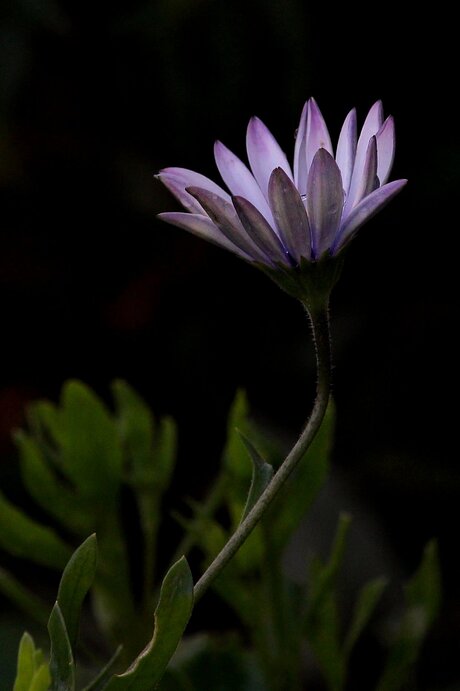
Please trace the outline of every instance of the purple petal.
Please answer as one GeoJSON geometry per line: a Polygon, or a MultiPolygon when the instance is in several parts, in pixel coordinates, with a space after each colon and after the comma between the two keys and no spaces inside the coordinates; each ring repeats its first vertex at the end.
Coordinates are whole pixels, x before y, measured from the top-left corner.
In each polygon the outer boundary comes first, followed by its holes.
{"type": "Polygon", "coordinates": [[[395,133],[394,120],[392,116],[389,116],[385,121],[379,130],[376,136],[377,144],[377,157],[378,163],[377,174],[381,185],[384,185],[387,181],[394,161],[395,145],[395,133]]]}
{"type": "Polygon", "coordinates": [[[379,186],[379,181],[377,177],[377,148],[376,137],[374,136],[370,139],[367,151],[362,176],[356,191],[355,204],[356,205],[365,197],[375,190],[379,186]]]}
{"type": "Polygon", "coordinates": [[[333,151],[330,136],[326,124],[317,104],[314,98],[310,98],[308,102],[306,141],[306,151],[307,173],[310,169],[313,160],[318,150],[324,148],[332,157],[333,151]]]}
{"type": "Polygon", "coordinates": [[[284,248],[275,232],[255,206],[242,197],[235,196],[233,199],[233,204],[242,224],[249,236],[260,249],[271,259],[273,263],[282,263],[289,266],[290,264],[284,248]]]}
{"type": "Polygon", "coordinates": [[[256,117],[252,117],[248,124],[246,142],[248,157],[252,171],[266,199],[268,200],[268,185],[271,173],[275,168],[279,167],[283,169],[292,180],[292,172],[286,156],[274,137],[262,121],[256,117]]]}
{"type": "Polygon", "coordinates": [[[246,234],[232,204],[227,202],[213,193],[201,188],[192,187],[187,190],[192,196],[196,198],[209,216],[211,220],[218,228],[228,240],[253,259],[267,263],[266,257],[262,255],[258,248],[246,234]]]}
{"type": "Polygon", "coordinates": [[[357,125],[356,110],[353,108],[347,116],[343,124],[339,137],[336,154],[336,162],[341,172],[344,191],[347,196],[352,174],[356,151],[357,141],[357,125]]]}
{"type": "Polygon", "coordinates": [[[297,188],[302,195],[306,193],[307,176],[306,157],[306,132],[307,122],[308,100],[304,106],[302,111],[298,129],[297,128],[294,152],[294,180],[297,188]]]}
{"type": "Polygon", "coordinates": [[[333,248],[334,255],[348,243],[359,228],[385,206],[406,184],[407,180],[403,179],[390,182],[374,191],[366,197],[355,207],[346,220],[341,229],[333,248]]]}
{"type": "Polygon", "coordinates": [[[197,236],[221,247],[231,251],[241,257],[248,260],[250,256],[241,250],[226,238],[211,220],[206,216],[199,214],[193,214],[182,212],[165,212],[160,214],[156,217],[166,222],[186,230],[197,236]]]}
{"type": "Polygon", "coordinates": [[[358,141],[357,146],[354,166],[348,195],[346,200],[344,213],[347,215],[356,203],[356,194],[362,178],[364,166],[366,158],[369,141],[371,137],[377,134],[383,122],[383,107],[381,101],[377,101],[370,110],[363,125],[358,141]]]}
{"type": "Polygon", "coordinates": [[[311,255],[311,238],[309,222],[303,201],[297,189],[291,180],[281,168],[277,168],[273,172],[270,179],[268,189],[270,205],[279,231],[280,238],[291,256],[298,263],[303,256],[310,261],[311,255]]]}
{"type": "Polygon", "coordinates": [[[319,149],[314,158],[310,169],[307,186],[307,209],[312,237],[312,250],[315,258],[320,258],[323,253],[330,248],[338,230],[342,213],[344,195],[340,170],[330,153],[323,149],[319,149]]]}
{"type": "Polygon", "coordinates": [[[250,201],[265,217],[270,224],[273,220],[267,201],[254,177],[245,164],[237,157],[221,142],[217,141],[214,148],[214,153],[217,166],[221,176],[225,183],[232,193],[232,195],[242,196],[250,201]]]}
{"type": "Polygon", "coordinates": [[[206,189],[215,193],[230,202],[230,195],[226,192],[210,179],[198,173],[184,168],[176,167],[170,167],[164,169],[156,176],[174,195],[186,209],[193,213],[204,213],[203,209],[195,199],[185,191],[185,187],[196,186],[206,189]]]}

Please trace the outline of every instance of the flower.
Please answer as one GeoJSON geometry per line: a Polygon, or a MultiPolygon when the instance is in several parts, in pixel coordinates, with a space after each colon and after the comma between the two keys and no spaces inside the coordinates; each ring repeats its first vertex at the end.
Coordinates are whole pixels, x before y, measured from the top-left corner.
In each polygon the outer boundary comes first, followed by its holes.
{"type": "Polygon", "coordinates": [[[394,121],[391,115],[384,120],[382,103],[378,100],[369,111],[358,138],[356,112],[353,108],[343,123],[335,153],[325,121],[315,100],[311,97],[304,106],[296,134],[293,169],[273,135],[258,117],[252,117],[248,125],[246,143],[250,169],[221,142],[216,142],[214,152],[217,168],[230,193],[203,175],[183,168],[173,167],[163,169],[157,176],[188,211],[159,213],[159,218],[189,231],[230,251],[270,272],[280,270],[284,272],[337,255],[345,248],[361,226],[389,202],[408,181],[402,180],[387,182],[393,162],[395,145],[394,121]]]}

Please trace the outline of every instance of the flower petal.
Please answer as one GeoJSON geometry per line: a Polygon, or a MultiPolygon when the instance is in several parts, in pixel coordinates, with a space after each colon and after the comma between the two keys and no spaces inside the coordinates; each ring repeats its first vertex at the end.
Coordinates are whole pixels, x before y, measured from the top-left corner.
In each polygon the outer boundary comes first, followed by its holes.
{"type": "Polygon", "coordinates": [[[356,191],[355,205],[359,203],[364,197],[368,195],[380,186],[377,174],[377,148],[376,137],[372,136],[369,142],[362,176],[358,187],[356,191]]]}
{"type": "Polygon", "coordinates": [[[321,147],[317,152],[313,160],[308,177],[307,190],[307,210],[310,224],[312,239],[312,251],[314,258],[319,259],[324,252],[330,248],[335,238],[340,222],[342,212],[344,195],[340,170],[330,153],[321,147]]]}
{"type": "Polygon", "coordinates": [[[352,238],[358,229],[386,205],[406,184],[407,180],[403,179],[390,182],[383,186],[378,188],[369,195],[364,198],[352,211],[343,225],[331,252],[335,254],[345,246],[352,238]]]}
{"type": "Polygon", "coordinates": [[[370,138],[378,133],[383,121],[383,107],[381,101],[377,101],[370,110],[363,125],[357,144],[355,161],[349,191],[345,204],[344,215],[348,214],[356,203],[357,197],[357,191],[360,185],[364,167],[369,142],[370,138]]]}
{"type": "Polygon", "coordinates": [[[157,217],[161,220],[186,230],[199,237],[228,250],[247,260],[252,259],[249,255],[236,246],[224,236],[212,221],[208,217],[201,214],[193,214],[182,212],[162,212],[157,217]]]}
{"type": "Polygon", "coordinates": [[[310,98],[308,104],[306,138],[306,150],[307,172],[309,171],[317,151],[321,148],[325,149],[332,157],[333,151],[330,136],[326,124],[317,104],[314,98],[310,98]]]}
{"type": "Polygon", "coordinates": [[[185,187],[196,186],[212,191],[228,201],[230,201],[230,195],[210,179],[196,172],[184,168],[176,167],[170,167],[162,170],[156,176],[170,191],[189,212],[194,213],[204,213],[204,211],[197,201],[185,191],[185,187]]]}
{"type": "Polygon", "coordinates": [[[233,204],[242,224],[249,236],[260,249],[271,259],[273,263],[281,263],[290,266],[286,251],[275,232],[267,222],[264,217],[254,205],[243,197],[235,196],[233,199],[233,204]]]}
{"type": "Polygon", "coordinates": [[[353,168],[356,151],[357,141],[357,126],[356,109],[353,108],[348,114],[343,124],[339,137],[336,154],[336,162],[341,172],[344,191],[346,196],[348,194],[353,168]]]}
{"type": "Polygon", "coordinates": [[[278,229],[281,240],[291,256],[298,263],[302,257],[311,260],[311,238],[309,221],[302,198],[294,184],[281,168],[275,168],[270,178],[268,190],[270,204],[278,229]]]}
{"type": "Polygon", "coordinates": [[[249,122],[247,130],[246,143],[248,158],[252,171],[256,180],[266,199],[268,200],[268,185],[271,173],[275,168],[279,167],[283,169],[291,179],[293,178],[291,169],[285,154],[272,134],[261,120],[256,117],[252,117],[249,122]]]}
{"type": "Polygon", "coordinates": [[[243,228],[232,204],[222,199],[217,195],[207,190],[195,187],[192,187],[187,190],[192,196],[196,198],[209,216],[212,221],[229,241],[235,245],[254,260],[269,263],[264,255],[262,255],[258,248],[251,239],[247,236],[244,228],[243,228]]]}
{"type": "Polygon", "coordinates": [[[308,105],[308,100],[304,106],[302,111],[298,129],[297,129],[295,137],[294,160],[294,180],[297,188],[302,195],[306,193],[307,176],[306,157],[306,129],[308,105]]]}
{"type": "Polygon", "coordinates": [[[379,130],[376,136],[377,144],[377,159],[378,163],[377,174],[381,185],[384,185],[387,181],[394,161],[395,145],[395,133],[394,120],[392,116],[389,116],[385,121],[379,130]]]}
{"type": "Polygon", "coordinates": [[[245,164],[237,157],[221,142],[217,141],[214,147],[214,153],[217,166],[221,176],[227,186],[233,195],[243,196],[254,204],[270,223],[274,220],[273,219],[267,202],[259,186],[254,177],[245,164]]]}

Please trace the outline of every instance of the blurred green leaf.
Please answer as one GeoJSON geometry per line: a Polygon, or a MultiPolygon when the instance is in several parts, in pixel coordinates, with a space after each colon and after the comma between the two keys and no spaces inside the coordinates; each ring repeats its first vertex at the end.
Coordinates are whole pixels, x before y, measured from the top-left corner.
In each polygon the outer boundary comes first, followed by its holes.
{"type": "Polygon", "coordinates": [[[0,532],[0,546],[12,555],[28,559],[37,563],[54,568],[62,569],[70,556],[72,551],[52,530],[36,522],[24,514],[12,504],[0,493],[0,524],[3,528],[0,532]]]}
{"type": "Polygon", "coordinates": [[[151,486],[163,491],[169,486],[171,476],[175,463],[177,440],[176,425],[170,417],[164,417],[156,424],[153,414],[143,399],[123,380],[116,380],[113,385],[113,391],[117,406],[119,432],[121,440],[129,459],[130,482],[136,487],[151,486]]]}
{"type": "Polygon", "coordinates": [[[48,666],[43,660],[43,655],[41,650],[37,650],[31,636],[26,632],[22,637],[19,645],[17,669],[17,674],[13,689],[13,691],[47,691],[51,682],[48,666]]]}
{"type": "Polygon", "coordinates": [[[29,493],[39,505],[62,524],[77,534],[87,533],[92,529],[92,517],[91,512],[82,510],[78,497],[58,480],[54,471],[46,460],[38,442],[22,431],[16,431],[15,440],[19,450],[21,471],[23,482],[29,493]]]}
{"type": "Polygon", "coordinates": [[[34,660],[35,648],[34,641],[28,632],[25,632],[20,641],[18,653],[16,680],[14,686],[13,691],[29,691],[30,686],[35,672],[35,658],[34,660]]]}
{"type": "Polygon", "coordinates": [[[12,601],[18,607],[38,622],[45,625],[48,620],[49,612],[49,607],[37,596],[22,585],[13,575],[1,568],[0,569],[0,591],[12,601]]]}
{"type": "Polygon", "coordinates": [[[311,574],[312,579],[311,588],[305,622],[305,630],[307,638],[313,650],[331,691],[342,691],[345,681],[345,661],[341,650],[336,587],[336,579],[343,560],[347,536],[351,520],[349,516],[341,514],[336,535],[329,560],[324,566],[317,559],[311,574]]]}
{"type": "Polygon", "coordinates": [[[141,397],[123,380],[117,380],[113,383],[112,388],[117,407],[118,427],[121,441],[129,461],[129,474],[130,480],[134,485],[147,482],[150,478],[153,464],[152,459],[152,450],[154,434],[154,419],[150,410],[141,397]]]}
{"type": "Polygon", "coordinates": [[[159,484],[162,490],[167,489],[170,483],[175,464],[177,447],[177,432],[176,425],[173,419],[169,417],[164,417],[159,422],[154,439],[153,448],[155,482],[159,484]]]}
{"type": "Polygon", "coordinates": [[[270,512],[270,516],[273,517],[273,539],[277,549],[282,550],[306,513],[309,509],[328,476],[335,424],[335,407],[331,399],[330,400],[322,425],[308,450],[291,477],[281,492],[270,512]]]}
{"type": "Polygon", "coordinates": [[[391,644],[386,665],[379,683],[376,691],[398,691],[403,688],[418,657],[424,640],[439,611],[441,599],[441,578],[436,541],[432,541],[426,546],[420,566],[405,588],[406,609],[395,637],[391,644]]]}
{"type": "Polygon", "coordinates": [[[95,679],[86,686],[83,691],[102,691],[104,690],[109,679],[112,675],[115,667],[120,658],[123,647],[119,646],[112,657],[105,666],[99,673],[95,679]]]}
{"type": "Polygon", "coordinates": [[[370,619],[378,603],[387,584],[386,578],[377,578],[364,585],[359,595],[353,611],[352,619],[343,646],[343,654],[347,660],[354,646],[370,619]]]}
{"type": "Polygon", "coordinates": [[[268,485],[269,485],[274,473],[273,468],[270,464],[266,463],[251,442],[240,432],[241,438],[252,460],[252,479],[246,503],[241,520],[243,521],[255,504],[268,485]]]}
{"type": "Polygon", "coordinates": [[[121,480],[122,462],[122,455],[116,432],[115,423],[102,401],[82,382],[72,380],[64,383],[60,414],[61,423],[59,432],[60,440],[60,453],[65,473],[83,496],[94,500],[95,506],[102,510],[104,505],[114,501],[121,480]]]}
{"type": "Polygon", "coordinates": [[[155,613],[155,626],[153,638],[148,645],[140,654],[128,670],[123,674],[112,677],[106,687],[107,691],[145,691],[156,687],[163,675],[170,660],[178,645],[190,617],[193,604],[193,578],[186,560],[183,556],[179,561],[174,564],[164,578],[161,589],[159,601],[155,613]]]}
{"type": "Polygon", "coordinates": [[[263,678],[255,655],[247,650],[234,634],[221,635],[215,633],[211,636],[207,634],[198,634],[184,638],[172,660],[159,686],[162,691],[266,691],[267,686],[263,678]]]}
{"type": "Polygon", "coordinates": [[[96,537],[94,533],[84,541],[73,554],[66,566],[62,575],[58,591],[57,601],[64,619],[70,644],[74,655],[78,632],[80,614],[83,601],[93,582],[96,570],[97,556],[97,542],[96,537]]]}
{"type": "Polygon", "coordinates": [[[351,524],[351,519],[349,515],[345,514],[341,514],[329,560],[324,566],[317,559],[312,572],[312,579],[307,617],[307,622],[316,617],[316,612],[322,605],[323,599],[327,598],[330,592],[334,590],[337,576],[343,560],[348,532],[351,524]]]}
{"type": "Polygon", "coordinates": [[[75,669],[72,651],[63,616],[57,601],[52,610],[48,624],[48,630],[51,644],[50,657],[50,668],[52,680],[51,691],[74,691],[75,687],[75,669]]]}
{"type": "Polygon", "coordinates": [[[32,680],[32,682],[29,688],[29,691],[48,691],[49,687],[51,683],[51,678],[48,665],[44,663],[37,669],[32,680]]]}

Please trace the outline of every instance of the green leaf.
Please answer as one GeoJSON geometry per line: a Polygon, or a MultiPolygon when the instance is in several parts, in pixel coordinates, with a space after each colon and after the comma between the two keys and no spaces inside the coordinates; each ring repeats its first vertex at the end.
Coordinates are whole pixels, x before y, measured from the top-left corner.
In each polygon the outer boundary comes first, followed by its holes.
{"type": "Polygon", "coordinates": [[[351,522],[350,515],[342,513],[339,518],[339,523],[328,563],[323,566],[318,562],[315,571],[312,575],[312,583],[307,619],[316,616],[316,610],[321,607],[323,601],[335,587],[335,581],[342,563],[345,550],[347,537],[351,522]]]}
{"type": "Polygon", "coordinates": [[[177,436],[175,423],[171,418],[165,417],[157,424],[151,411],[143,399],[123,380],[116,380],[112,387],[117,406],[119,434],[129,460],[129,480],[132,485],[141,489],[147,486],[151,486],[163,491],[169,486],[171,475],[175,464],[177,436]]]}
{"type": "Polygon", "coordinates": [[[107,682],[112,674],[117,663],[120,657],[123,647],[120,645],[117,649],[112,657],[108,662],[105,667],[101,670],[97,676],[90,684],[85,687],[83,691],[103,691],[106,687],[107,682]]]}
{"type": "Polygon", "coordinates": [[[60,581],[57,599],[65,624],[70,644],[74,655],[78,632],[80,613],[83,601],[93,582],[96,570],[97,556],[97,544],[96,535],[94,534],[85,540],[73,554],[65,568],[60,581]]]}
{"type": "Polygon", "coordinates": [[[124,674],[115,676],[107,684],[106,691],[145,691],[156,687],[164,673],[170,659],[175,651],[189,620],[193,604],[193,579],[186,559],[183,557],[174,564],[166,575],[162,584],[159,601],[155,613],[155,626],[153,638],[148,645],[136,659],[132,665],[124,674]]]}
{"type": "Polygon", "coordinates": [[[108,502],[112,503],[120,486],[122,465],[122,454],[116,431],[115,423],[102,401],[86,386],[82,382],[71,380],[64,384],[60,414],[61,426],[59,432],[60,440],[60,455],[64,471],[83,497],[92,499],[100,511],[108,502]]]}
{"type": "Polygon", "coordinates": [[[25,632],[20,640],[17,663],[17,672],[13,691],[28,691],[35,672],[35,663],[34,659],[35,649],[34,641],[28,632],[25,632]]]}
{"type": "Polygon", "coordinates": [[[50,668],[52,680],[51,691],[74,691],[75,687],[75,668],[71,645],[68,636],[64,619],[57,601],[52,610],[48,624],[48,630],[51,644],[50,657],[50,668]]]}
{"type": "Polygon", "coordinates": [[[34,675],[30,686],[28,691],[48,691],[49,687],[51,683],[51,678],[48,665],[44,663],[37,670],[34,675]]]}
{"type": "Polygon", "coordinates": [[[303,517],[308,511],[328,476],[335,424],[335,407],[331,399],[322,424],[322,425],[305,455],[281,492],[279,497],[270,512],[273,517],[273,538],[277,549],[282,550],[299,524],[303,517]]]}
{"type": "Polygon", "coordinates": [[[19,450],[21,473],[24,484],[28,492],[39,505],[62,524],[77,534],[86,534],[91,530],[92,519],[91,514],[83,510],[79,504],[77,495],[66,487],[58,480],[54,471],[48,462],[42,449],[37,441],[22,431],[16,431],[15,440],[19,450]]]}
{"type": "Polygon", "coordinates": [[[339,519],[339,524],[329,560],[327,564],[322,565],[318,559],[312,572],[312,582],[305,624],[305,633],[319,663],[331,691],[342,691],[345,681],[345,660],[340,647],[336,584],[336,579],[343,560],[347,536],[351,520],[348,515],[342,514],[339,519]]]}
{"type": "Polygon", "coordinates": [[[12,504],[0,493],[0,524],[2,528],[0,532],[0,547],[4,549],[11,554],[18,557],[26,558],[39,564],[53,568],[62,569],[70,556],[71,550],[52,530],[36,522],[24,514],[12,504]]]}
{"type": "Polygon", "coordinates": [[[13,603],[38,622],[45,625],[48,619],[49,607],[39,598],[22,585],[14,576],[2,568],[0,568],[0,591],[12,601],[13,603]]]}
{"type": "Polygon", "coordinates": [[[438,613],[441,599],[441,579],[436,541],[431,541],[425,549],[420,567],[405,587],[406,609],[396,635],[391,646],[385,668],[380,681],[377,687],[377,691],[398,691],[403,688],[418,657],[425,637],[438,613]]]}
{"type": "Polygon", "coordinates": [[[121,441],[127,453],[130,466],[130,477],[134,483],[143,482],[145,473],[150,473],[152,464],[152,452],[155,424],[152,413],[141,397],[123,380],[116,380],[111,387],[117,404],[118,427],[121,441]]]}
{"type": "Polygon", "coordinates": [[[386,586],[387,582],[385,578],[377,578],[364,585],[359,595],[353,611],[352,620],[343,645],[343,654],[347,660],[354,646],[370,619],[379,601],[386,586]]]}
{"type": "Polygon", "coordinates": [[[241,438],[252,460],[252,480],[246,503],[241,520],[243,521],[266,488],[270,483],[274,473],[273,468],[270,464],[266,463],[250,441],[240,432],[241,438]]]}

